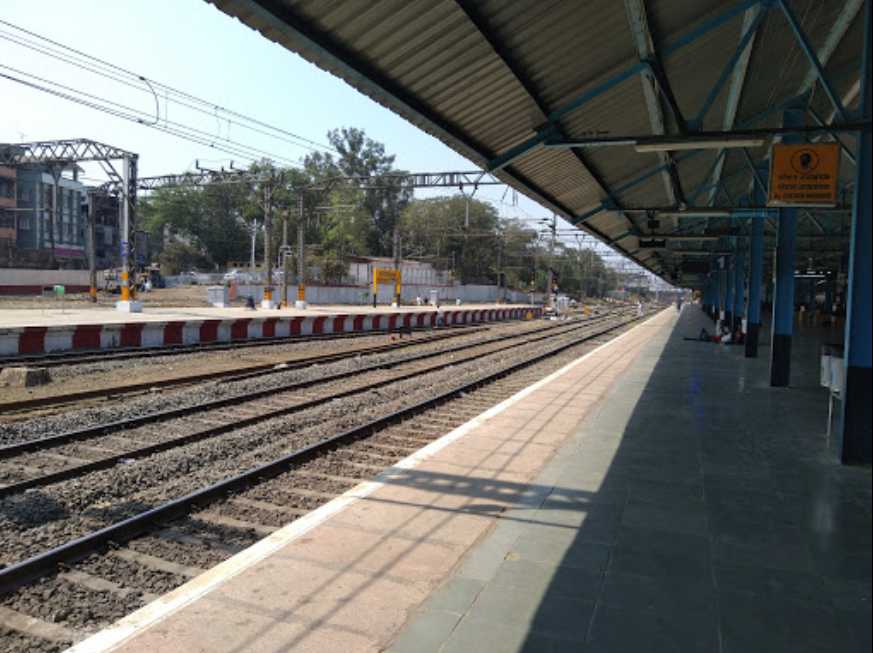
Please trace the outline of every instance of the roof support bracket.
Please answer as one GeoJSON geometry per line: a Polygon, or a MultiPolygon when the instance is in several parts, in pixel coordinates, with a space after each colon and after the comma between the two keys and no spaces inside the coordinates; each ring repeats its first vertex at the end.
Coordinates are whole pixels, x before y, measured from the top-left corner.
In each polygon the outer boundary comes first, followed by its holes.
{"type": "Polygon", "coordinates": [[[825,92],[829,98],[841,120],[846,123],[848,119],[846,111],[839,97],[830,83],[823,66],[792,10],[784,0],[778,0],[780,6],[793,33],[800,47],[806,56],[815,72],[825,92]]]}
{"type": "Polygon", "coordinates": [[[743,34],[737,47],[710,91],[701,108],[693,119],[689,121],[690,127],[695,130],[701,129],[705,118],[721,91],[724,85],[730,77],[734,75],[739,65],[746,66],[755,38],[770,5],[765,5],[760,8],[755,8],[748,10],[756,13],[751,23],[743,34]]]}

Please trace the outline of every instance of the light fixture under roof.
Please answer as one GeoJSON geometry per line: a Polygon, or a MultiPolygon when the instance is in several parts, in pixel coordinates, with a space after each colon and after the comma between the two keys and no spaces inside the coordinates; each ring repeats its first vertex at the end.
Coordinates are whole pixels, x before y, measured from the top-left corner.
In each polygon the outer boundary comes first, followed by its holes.
{"type": "Polygon", "coordinates": [[[690,137],[680,140],[657,140],[638,142],[634,145],[636,151],[640,153],[708,149],[739,148],[751,148],[763,146],[767,139],[759,137],[715,138],[711,139],[690,137]]]}

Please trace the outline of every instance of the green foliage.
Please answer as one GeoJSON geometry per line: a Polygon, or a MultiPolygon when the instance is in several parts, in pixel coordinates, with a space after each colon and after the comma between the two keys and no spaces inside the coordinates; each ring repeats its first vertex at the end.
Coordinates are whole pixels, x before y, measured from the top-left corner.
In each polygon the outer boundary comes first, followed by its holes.
{"type": "MultiPolygon", "coordinates": [[[[352,203],[356,205],[356,220],[326,220],[327,224],[323,231],[333,231],[334,243],[353,244],[357,250],[365,250],[372,255],[379,256],[391,255],[393,250],[393,233],[395,225],[404,207],[411,199],[411,192],[400,188],[385,188],[361,191],[337,191],[341,196],[344,204],[352,203]],[[337,239],[337,230],[343,231],[343,235],[337,239]]],[[[386,154],[384,145],[368,138],[363,130],[354,127],[328,131],[327,137],[336,154],[316,152],[307,156],[304,162],[305,169],[314,181],[322,181],[339,176],[367,176],[382,177],[396,171],[393,167],[395,156],[386,154]]]]}
{"type": "Polygon", "coordinates": [[[263,261],[264,223],[269,221],[270,259],[276,262],[285,227],[288,231],[288,245],[295,246],[298,223],[303,218],[308,260],[320,269],[323,281],[343,282],[349,256],[392,256],[395,225],[400,231],[403,257],[428,261],[439,269],[451,271],[453,278],[463,283],[501,284],[507,287],[544,290],[550,268],[555,272],[560,291],[575,296],[601,296],[618,285],[618,277],[593,250],[580,250],[558,243],[553,252],[536,230],[518,221],[501,219],[492,204],[458,195],[414,200],[410,190],[397,187],[362,190],[328,181],[339,176],[368,176],[387,184],[396,159],[361,129],[344,128],[327,132],[334,153],[315,152],[305,158],[303,169],[279,169],[267,160],[252,164],[251,171],[271,176],[271,184],[220,184],[199,188],[169,188],[157,190],[140,202],[139,221],[157,250],[164,273],[171,274],[195,267],[210,268],[249,259],[251,226],[258,225],[257,260],[263,261]],[[299,202],[302,189],[315,185],[325,190],[304,192],[302,217],[299,202]],[[272,212],[268,221],[264,211],[267,190],[271,195],[272,212]]]}
{"type": "Polygon", "coordinates": [[[230,260],[245,258],[248,247],[248,232],[243,221],[241,212],[245,198],[244,189],[230,185],[215,185],[203,188],[173,188],[159,189],[141,203],[139,209],[143,227],[149,235],[149,242],[154,243],[160,253],[172,242],[181,242],[200,254],[204,267],[223,266],[230,260]]]}
{"type": "Polygon", "coordinates": [[[208,265],[208,259],[200,250],[188,244],[179,241],[175,241],[166,245],[158,258],[162,274],[167,275],[176,275],[188,270],[202,268],[208,265]]]}

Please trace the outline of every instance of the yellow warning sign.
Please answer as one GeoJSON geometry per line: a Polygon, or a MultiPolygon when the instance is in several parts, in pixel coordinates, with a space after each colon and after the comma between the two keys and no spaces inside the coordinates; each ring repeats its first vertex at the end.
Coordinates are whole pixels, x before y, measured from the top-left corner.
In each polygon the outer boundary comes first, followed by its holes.
{"type": "Polygon", "coordinates": [[[823,144],[802,144],[796,145],[776,144],[772,146],[768,206],[834,206],[837,202],[837,193],[840,155],[838,143],[825,143],[823,144]]]}

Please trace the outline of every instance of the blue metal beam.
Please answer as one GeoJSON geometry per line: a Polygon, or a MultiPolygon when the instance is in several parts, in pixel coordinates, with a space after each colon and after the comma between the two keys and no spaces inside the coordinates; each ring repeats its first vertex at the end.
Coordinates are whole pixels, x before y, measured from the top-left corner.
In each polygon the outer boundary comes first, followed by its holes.
{"type": "MultiPolygon", "coordinates": [[[[776,268],[773,310],[773,323],[771,335],[770,385],[776,387],[788,386],[790,382],[791,354],[794,317],[796,226],[797,208],[781,208],[778,226],[778,237],[775,264],[776,268]]],[[[804,109],[787,109],[783,121],[788,127],[804,122],[804,109]]],[[[789,136],[784,140],[789,143],[798,142],[796,137],[789,136]]]]}
{"type": "MultiPolygon", "coordinates": [[[[817,51],[817,56],[822,66],[826,66],[864,4],[864,0],[843,0],[843,7],[823,43],[817,51]]],[[[798,94],[809,93],[813,87],[817,78],[817,72],[814,68],[810,68],[798,90],[798,94]]],[[[835,79],[833,74],[830,78],[835,79]]],[[[847,101],[843,100],[844,106],[847,101]]],[[[856,70],[854,65],[852,70],[856,70]]]]}
{"type": "MultiPolygon", "coordinates": [[[[870,396],[873,385],[873,351],[870,328],[873,313],[871,309],[873,290],[873,197],[870,180],[873,173],[873,138],[869,129],[859,134],[858,162],[856,174],[849,267],[848,308],[845,333],[845,385],[843,393],[841,428],[842,435],[841,458],[844,463],[869,464],[873,461],[871,426],[873,419],[870,396]]],[[[865,30],[861,74],[861,112],[863,117],[869,118],[873,109],[870,77],[873,70],[871,59],[871,23],[873,19],[873,0],[866,0],[865,5],[865,30]]]]}
{"type": "Polygon", "coordinates": [[[735,260],[734,299],[734,310],[733,308],[734,320],[733,329],[735,333],[739,327],[744,316],[745,308],[745,284],[746,276],[744,251],[741,243],[742,239],[738,239],[735,260]]]}
{"type": "MultiPolygon", "coordinates": [[[[657,58],[654,41],[649,28],[645,0],[625,0],[625,11],[638,55],[641,61],[656,62],[657,58]]],[[[662,106],[655,87],[656,76],[650,73],[640,75],[645,104],[653,134],[658,135],[666,135],[666,127],[662,106]]],[[[659,152],[658,157],[662,164],[662,177],[667,199],[670,204],[677,204],[681,195],[681,190],[678,186],[678,175],[670,152],[659,152]]]]}
{"type": "MultiPolygon", "coordinates": [[[[836,132],[832,131],[828,133],[833,139],[839,145],[843,155],[854,165],[856,165],[856,159],[853,153],[838,136],[836,132]]],[[[820,126],[826,126],[825,122],[814,109],[811,105],[807,106],[807,110],[811,117],[813,118],[814,122],[820,126]]]]}
{"type": "MultiPolygon", "coordinates": [[[[652,69],[648,62],[639,62],[609,76],[603,81],[590,88],[549,114],[546,125],[541,128],[530,138],[491,159],[485,167],[488,172],[499,170],[543,143],[553,134],[553,125],[564,116],[580,108],[592,100],[632,77],[652,69]]],[[[662,56],[667,56],[692,43],[709,32],[723,25],[748,9],[759,4],[762,0],[744,0],[725,11],[702,23],[693,30],[679,38],[661,47],[662,56]]]]}
{"type": "MultiPolygon", "coordinates": [[[[748,358],[755,358],[758,354],[758,347],[761,322],[761,294],[763,279],[764,247],[764,220],[763,215],[758,219],[752,219],[750,225],[751,234],[749,248],[749,286],[747,316],[747,329],[744,354],[748,358]]],[[[766,200],[767,192],[765,188],[753,188],[752,200],[755,204],[763,205],[766,200]]]]}
{"type": "Polygon", "coordinates": [[[793,32],[798,43],[815,71],[819,81],[837,112],[843,122],[848,122],[848,117],[846,112],[839,97],[835,92],[828,79],[825,70],[816,53],[813,49],[795,15],[785,0],[778,0],[780,6],[793,32]]]}
{"type": "Polygon", "coordinates": [[[701,108],[691,122],[692,126],[696,129],[700,129],[707,113],[711,108],[720,93],[723,86],[734,72],[753,40],[769,8],[768,4],[760,8],[743,35],[734,53],[725,66],[722,72],[710,91],[701,108]]]}

